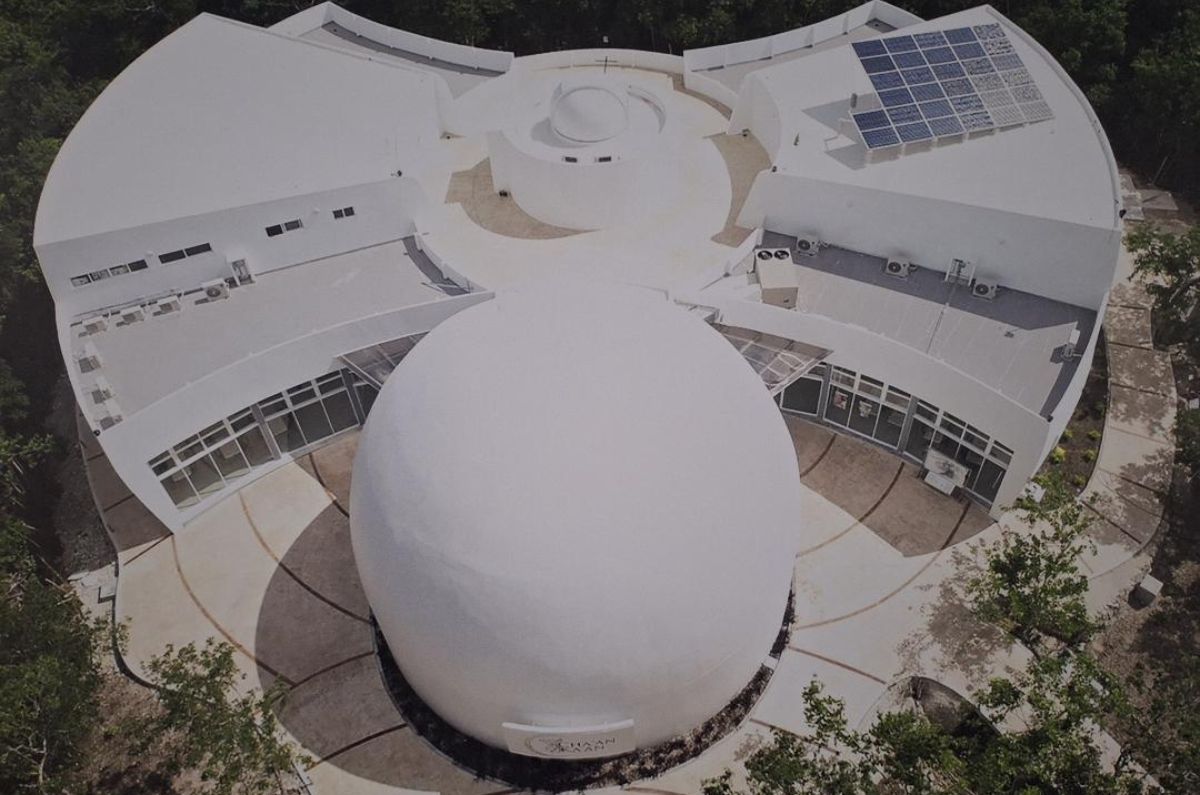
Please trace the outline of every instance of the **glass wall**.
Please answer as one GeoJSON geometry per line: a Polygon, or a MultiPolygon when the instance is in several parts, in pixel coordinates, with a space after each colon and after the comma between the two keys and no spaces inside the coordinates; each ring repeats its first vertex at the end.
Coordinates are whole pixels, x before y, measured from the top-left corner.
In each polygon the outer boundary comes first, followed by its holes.
{"type": "Polygon", "coordinates": [[[994,500],[1012,457],[1012,450],[966,422],[903,390],[885,384],[879,380],[843,367],[821,365],[786,389],[780,397],[782,410],[817,418],[857,435],[867,438],[918,463],[923,463],[930,447],[965,465],[969,472],[964,489],[988,505],[994,500]],[[821,406],[822,380],[828,378],[825,400],[821,406]]]}
{"type": "Polygon", "coordinates": [[[360,425],[374,399],[376,389],[348,370],[340,370],[303,383],[264,399],[190,436],[147,462],[178,509],[188,508],[225,488],[257,467],[279,458],[284,453],[295,453],[343,431],[360,425]]]}

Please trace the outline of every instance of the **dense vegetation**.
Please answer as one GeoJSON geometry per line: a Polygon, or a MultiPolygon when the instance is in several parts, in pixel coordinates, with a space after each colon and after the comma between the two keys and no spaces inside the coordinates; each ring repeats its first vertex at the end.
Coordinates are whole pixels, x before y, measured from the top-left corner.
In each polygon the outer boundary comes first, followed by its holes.
{"type": "MultiPolygon", "coordinates": [[[[270,24],[309,4],[287,0],[0,0],[0,791],[61,791],[70,777],[82,739],[96,713],[96,634],[53,570],[53,550],[38,549],[31,527],[47,529],[54,489],[47,460],[56,447],[40,434],[61,370],[49,298],[42,283],[30,241],[41,183],[64,137],[105,84],[150,45],[201,11],[211,12],[257,24],[270,24]]],[[[1200,189],[1200,6],[1194,0],[1003,0],[995,5],[1046,45],[1087,93],[1105,124],[1119,159],[1163,185],[1195,196],[1200,189]]],[[[669,52],[769,34],[821,19],[857,4],[856,0],[411,0],[341,0],[346,7],[379,21],[436,37],[524,53],[607,44],[669,52]]],[[[1041,629],[1076,620],[1074,613],[1048,614],[1012,597],[1004,568],[995,568],[993,585],[1013,627],[1041,629]]],[[[919,15],[930,17],[978,4],[979,0],[894,0],[919,15]]],[[[1191,413],[1180,424],[1192,465],[1200,471],[1200,421],[1191,413]]],[[[226,656],[204,658],[228,674],[226,656]]],[[[1050,575],[1037,585],[1053,590],[1061,583],[1050,575]]],[[[1184,264],[1193,277],[1197,271],[1194,253],[1184,264]]],[[[1194,740],[1197,730],[1193,719],[1183,740],[1194,740]]],[[[1195,759],[1183,779],[1194,780],[1195,759]]],[[[1011,554],[1040,554],[1015,547],[1011,554]]],[[[254,711],[237,701],[244,716],[254,711]]]]}

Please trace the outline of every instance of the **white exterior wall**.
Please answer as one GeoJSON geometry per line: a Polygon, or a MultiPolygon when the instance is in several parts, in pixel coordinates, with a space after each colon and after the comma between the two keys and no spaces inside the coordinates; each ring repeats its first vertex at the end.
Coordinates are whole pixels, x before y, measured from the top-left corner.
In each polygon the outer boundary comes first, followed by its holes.
{"type": "MultiPolygon", "coordinates": [[[[272,469],[271,464],[253,470],[237,487],[224,490],[185,510],[177,509],[147,464],[150,459],[189,435],[272,394],[340,367],[337,356],[380,342],[427,331],[458,311],[491,298],[492,293],[477,293],[443,299],[316,330],[256,356],[241,359],[154,403],[99,435],[98,440],[119,477],[144,504],[173,531],[179,530],[188,520],[272,469]]],[[[286,452],[280,461],[292,460],[286,452]]]]}
{"type": "Polygon", "coordinates": [[[875,256],[904,258],[925,267],[944,270],[953,257],[975,262],[977,276],[997,279],[1001,285],[1089,309],[1099,309],[1107,293],[1121,238],[1119,231],[1081,225],[910,195],[900,195],[862,187],[831,183],[792,174],[765,172],[758,175],[737,223],[745,227],[763,226],[782,233],[813,235],[826,242],[875,256]]]}
{"type": "Polygon", "coordinates": [[[940,361],[903,344],[861,328],[840,323],[825,317],[786,310],[752,301],[730,300],[717,304],[721,312],[720,322],[774,334],[833,350],[827,362],[877,378],[936,405],[975,426],[1015,452],[993,504],[993,513],[1012,503],[1040,465],[1050,428],[1046,420],[973,378],[940,361]]]}
{"type": "Polygon", "coordinates": [[[413,216],[425,204],[425,192],[416,180],[406,177],[291,198],[44,245],[37,252],[60,317],[66,320],[87,312],[169,292],[193,290],[205,282],[231,275],[229,261],[244,258],[252,273],[261,273],[397,239],[413,232],[413,216]],[[72,287],[70,277],[142,258],[150,265],[147,270],[122,275],[80,287],[72,287]],[[155,255],[202,243],[212,244],[213,252],[162,265],[155,255]],[[299,218],[304,228],[272,237],[266,236],[265,227],[299,218]],[[332,209],[354,206],[356,215],[347,219],[333,219],[332,209]]]}

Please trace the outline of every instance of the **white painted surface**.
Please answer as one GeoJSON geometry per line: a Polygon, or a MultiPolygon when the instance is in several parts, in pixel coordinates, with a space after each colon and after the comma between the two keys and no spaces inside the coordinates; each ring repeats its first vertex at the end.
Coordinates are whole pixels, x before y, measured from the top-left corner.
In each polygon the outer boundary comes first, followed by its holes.
{"type": "Polygon", "coordinates": [[[779,628],[802,523],[796,457],[783,421],[757,377],[728,343],[696,317],[643,290],[570,282],[508,292],[445,321],[423,340],[386,383],[363,433],[355,468],[351,512],[353,549],[369,600],[401,668],[416,691],[448,722],[483,741],[503,746],[503,722],[577,728],[633,719],[639,747],[688,731],[722,708],[753,677],[779,628]]]}

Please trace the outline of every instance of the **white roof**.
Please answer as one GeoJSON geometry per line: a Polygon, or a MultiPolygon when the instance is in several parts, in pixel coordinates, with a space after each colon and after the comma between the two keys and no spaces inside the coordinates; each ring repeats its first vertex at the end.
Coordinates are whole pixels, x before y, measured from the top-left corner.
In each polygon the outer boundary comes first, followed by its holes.
{"type": "Polygon", "coordinates": [[[440,132],[435,97],[436,75],[376,61],[206,14],[199,16],[156,44],[113,80],[68,136],[46,180],[34,235],[36,245],[389,178],[421,146],[436,144],[440,132]]]}
{"type": "Polygon", "coordinates": [[[759,378],[730,344],[699,318],[641,288],[555,282],[507,292],[445,320],[422,340],[385,383],[364,430],[354,470],[351,517],[355,557],[371,606],[409,683],[443,718],[478,739],[501,745],[503,721],[563,729],[634,720],[638,745],[647,745],[689,730],[724,707],[755,674],[780,628],[795,553],[804,539],[796,455],[782,418],[759,378]]]}
{"type": "MultiPolygon", "coordinates": [[[[195,304],[198,293],[184,296],[182,312],[121,327],[111,322],[106,332],[79,337],[80,326],[72,327],[73,357],[92,346],[104,361],[102,370],[125,417],[246,357],[263,353],[291,340],[397,308],[446,299],[446,294],[428,285],[428,279],[409,258],[401,241],[366,248],[261,275],[254,284],[234,289],[227,300],[195,304]]],[[[265,387],[254,399],[270,391],[265,387]]]]}
{"type": "Polygon", "coordinates": [[[1054,113],[1053,119],[887,159],[864,162],[865,148],[855,135],[852,122],[841,128],[840,119],[850,120],[850,96],[874,95],[874,88],[849,44],[749,74],[742,88],[759,80],[780,113],[780,145],[774,161],[780,170],[805,177],[1106,228],[1115,228],[1119,196],[1102,133],[1086,101],[1057,65],[1023,33],[991,8],[984,6],[903,28],[893,35],[906,35],[967,25],[1000,22],[1054,113]]]}

